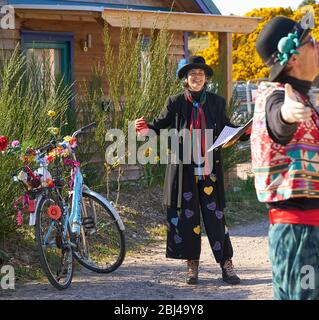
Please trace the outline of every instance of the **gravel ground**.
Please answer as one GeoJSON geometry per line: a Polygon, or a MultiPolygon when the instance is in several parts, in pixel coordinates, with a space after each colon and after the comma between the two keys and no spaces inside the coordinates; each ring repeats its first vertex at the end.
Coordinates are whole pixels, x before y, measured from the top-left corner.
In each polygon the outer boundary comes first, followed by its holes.
{"type": "Polygon", "coordinates": [[[231,286],[222,282],[220,268],[212,258],[207,238],[203,235],[202,244],[202,253],[200,261],[200,277],[199,284],[195,286],[185,284],[185,277],[186,265],[184,261],[168,259],[165,258],[165,241],[144,251],[136,253],[132,256],[126,258],[122,266],[113,273],[106,275],[95,274],[89,271],[83,270],[76,271],[72,284],[68,289],[61,292],[55,289],[48,283],[29,282],[17,284],[15,290],[0,290],[0,300],[25,299],[52,299],[56,300],[69,299],[73,300],[90,299],[135,300],[265,300],[272,299],[271,276],[271,270],[268,255],[267,239],[268,221],[263,221],[259,223],[237,227],[229,230],[234,249],[234,256],[233,260],[236,270],[242,281],[240,285],[231,286]]]}

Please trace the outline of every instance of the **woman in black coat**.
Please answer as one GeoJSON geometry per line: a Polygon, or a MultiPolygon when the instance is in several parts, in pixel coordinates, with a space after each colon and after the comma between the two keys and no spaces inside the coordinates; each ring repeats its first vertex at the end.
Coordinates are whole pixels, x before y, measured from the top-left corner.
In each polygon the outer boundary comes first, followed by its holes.
{"type": "Polygon", "coordinates": [[[191,145],[192,150],[191,161],[187,162],[182,156],[185,143],[180,142],[178,162],[167,165],[164,187],[164,203],[167,209],[167,223],[168,229],[166,258],[186,259],[188,268],[186,283],[193,284],[198,283],[198,269],[201,246],[200,212],[201,212],[205,228],[213,254],[217,263],[221,264],[223,280],[231,284],[237,284],[241,281],[234,271],[232,263],[233,250],[225,222],[224,211],[225,205],[225,195],[221,154],[219,148],[208,155],[213,156],[213,163],[212,170],[206,170],[204,166],[207,159],[208,139],[202,133],[207,129],[213,129],[214,141],[225,126],[233,126],[226,115],[226,102],[222,97],[206,91],[206,78],[213,75],[213,71],[205,62],[204,58],[197,56],[189,57],[188,63],[181,68],[178,73],[179,78],[184,80],[185,92],[169,98],[166,106],[160,115],[151,124],[147,124],[144,117],[136,120],[135,125],[138,135],[145,135],[151,129],[160,135],[160,130],[168,128],[175,129],[179,132],[184,129],[188,129],[189,135],[186,139],[191,145]],[[194,154],[198,155],[198,149],[202,156],[206,155],[204,164],[200,165],[194,154]]]}

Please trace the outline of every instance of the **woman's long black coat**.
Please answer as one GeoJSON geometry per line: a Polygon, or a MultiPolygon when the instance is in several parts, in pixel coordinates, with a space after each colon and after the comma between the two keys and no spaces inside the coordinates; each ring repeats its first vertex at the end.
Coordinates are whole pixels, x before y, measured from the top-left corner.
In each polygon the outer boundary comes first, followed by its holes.
{"type": "MultiPolygon", "coordinates": [[[[160,133],[160,129],[170,128],[180,130],[185,129],[189,129],[190,118],[192,105],[186,100],[185,93],[181,93],[177,95],[169,97],[166,106],[159,116],[159,117],[154,120],[152,124],[148,124],[149,128],[154,130],[158,134],[160,133]]],[[[181,208],[181,196],[183,192],[181,180],[188,177],[182,177],[183,167],[181,159],[179,164],[167,164],[164,186],[164,197],[163,201],[165,206],[176,208],[181,208]]],[[[210,116],[206,116],[206,129],[214,129],[214,141],[221,132],[225,125],[234,127],[230,122],[226,114],[226,104],[225,99],[213,93],[207,92],[205,107],[208,111],[210,116]]],[[[225,195],[223,173],[221,154],[219,148],[214,150],[214,154],[213,158],[214,166],[213,170],[216,175],[217,181],[217,193],[221,209],[225,208],[225,195]]],[[[180,147],[179,153],[183,155],[183,153],[180,147]]]]}

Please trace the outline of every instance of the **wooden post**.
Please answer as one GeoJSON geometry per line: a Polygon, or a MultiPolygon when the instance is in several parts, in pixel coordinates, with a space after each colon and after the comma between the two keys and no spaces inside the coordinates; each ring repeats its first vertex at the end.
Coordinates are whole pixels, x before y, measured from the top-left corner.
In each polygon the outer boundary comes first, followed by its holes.
{"type": "Polygon", "coordinates": [[[218,51],[219,59],[219,66],[221,78],[221,85],[222,87],[220,93],[225,99],[228,104],[230,100],[232,95],[233,86],[232,73],[232,33],[226,33],[218,33],[219,47],[219,53],[218,51]]]}

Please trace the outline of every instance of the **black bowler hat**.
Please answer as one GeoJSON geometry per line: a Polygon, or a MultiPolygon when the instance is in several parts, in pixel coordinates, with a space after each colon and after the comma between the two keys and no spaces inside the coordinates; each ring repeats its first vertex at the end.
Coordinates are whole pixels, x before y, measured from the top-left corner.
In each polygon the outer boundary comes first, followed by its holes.
{"type": "Polygon", "coordinates": [[[303,29],[301,25],[293,20],[283,16],[277,16],[270,20],[262,30],[259,35],[256,42],[256,50],[263,61],[270,69],[270,81],[275,81],[285,67],[286,64],[292,54],[294,54],[300,43],[310,31],[310,29],[303,29]]]}
{"type": "Polygon", "coordinates": [[[204,70],[207,77],[211,77],[213,75],[213,71],[211,67],[206,64],[205,59],[201,56],[190,56],[188,60],[186,60],[186,64],[179,69],[178,71],[178,75],[179,79],[180,79],[184,78],[187,74],[188,71],[192,69],[200,69],[204,70]]]}

